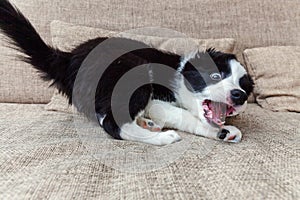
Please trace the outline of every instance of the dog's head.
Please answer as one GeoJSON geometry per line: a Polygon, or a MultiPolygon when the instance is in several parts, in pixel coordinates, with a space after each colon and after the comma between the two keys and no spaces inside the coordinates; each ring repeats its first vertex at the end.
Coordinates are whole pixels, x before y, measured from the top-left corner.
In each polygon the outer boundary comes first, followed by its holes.
{"type": "Polygon", "coordinates": [[[185,57],[182,61],[179,70],[182,74],[177,93],[180,104],[202,120],[207,122],[212,125],[221,125],[226,117],[236,115],[245,110],[247,103],[248,96],[249,96],[253,89],[253,81],[244,68],[236,59],[235,55],[220,52],[213,49],[209,49],[203,53],[196,53],[191,56],[185,57]]]}

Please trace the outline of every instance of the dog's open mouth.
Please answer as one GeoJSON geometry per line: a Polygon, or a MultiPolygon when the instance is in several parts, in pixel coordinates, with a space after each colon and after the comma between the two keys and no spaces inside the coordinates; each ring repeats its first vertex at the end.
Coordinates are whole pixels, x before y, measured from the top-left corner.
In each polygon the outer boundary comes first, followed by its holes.
{"type": "Polygon", "coordinates": [[[210,123],[214,123],[215,125],[222,126],[225,122],[225,118],[233,113],[235,110],[233,106],[220,102],[216,102],[209,100],[205,100],[202,104],[204,112],[204,116],[207,120],[210,123]]]}

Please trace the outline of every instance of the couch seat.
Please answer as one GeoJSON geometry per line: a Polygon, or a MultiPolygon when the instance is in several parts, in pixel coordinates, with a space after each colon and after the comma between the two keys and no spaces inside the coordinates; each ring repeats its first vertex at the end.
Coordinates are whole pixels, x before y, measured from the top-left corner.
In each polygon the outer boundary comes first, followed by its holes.
{"type": "Polygon", "coordinates": [[[149,151],[163,150],[169,147],[156,147],[132,142],[111,140],[100,128],[94,125],[80,125],[81,118],[74,114],[45,111],[44,105],[0,104],[0,199],[39,199],[43,198],[56,199],[84,199],[88,198],[103,199],[233,199],[300,199],[300,134],[299,130],[300,114],[273,112],[261,108],[255,104],[250,104],[246,112],[228,121],[240,128],[244,134],[242,142],[238,144],[229,144],[182,133],[183,140],[190,138],[190,145],[178,157],[168,160],[167,164],[159,166],[154,164],[152,170],[150,165],[143,169],[138,166],[137,158],[141,158],[149,151]],[[124,152],[136,151],[137,159],[132,160],[132,166],[125,165],[124,155],[113,155],[114,149],[124,152]],[[107,143],[99,145],[93,138],[100,134],[107,143]],[[95,148],[100,152],[99,157],[93,155],[95,148]]]}

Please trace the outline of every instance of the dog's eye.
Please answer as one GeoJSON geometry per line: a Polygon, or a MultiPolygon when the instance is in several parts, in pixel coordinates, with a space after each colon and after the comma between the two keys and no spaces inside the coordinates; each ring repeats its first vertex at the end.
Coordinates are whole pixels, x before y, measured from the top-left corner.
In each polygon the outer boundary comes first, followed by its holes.
{"type": "Polygon", "coordinates": [[[222,77],[220,73],[212,73],[210,76],[212,80],[216,80],[217,81],[222,79],[222,77]]]}
{"type": "Polygon", "coordinates": [[[154,126],[154,123],[152,122],[148,122],[148,124],[150,127],[154,126]]]}

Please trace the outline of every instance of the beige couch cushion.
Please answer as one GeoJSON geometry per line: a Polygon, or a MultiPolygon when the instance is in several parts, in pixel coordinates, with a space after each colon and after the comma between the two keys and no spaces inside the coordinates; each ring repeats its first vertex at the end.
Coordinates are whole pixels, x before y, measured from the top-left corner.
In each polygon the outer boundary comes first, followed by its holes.
{"type": "Polygon", "coordinates": [[[274,47],[257,48],[245,50],[244,55],[246,63],[253,78],[254,76],[255,88],[254,93],[257,98],[257,101],[262,107],[270,109],[274,111],[293,111],[300,112],[300,47],[292,46],[287,47],[279,46],[272,46],[274,47]]]}
{"type": "Polygon", "coordinates": [[[160,147],[127,141],[121,141],[109,139],[99,126],[90,127],[86,125],[81,127],[76,127],[75,118],[72,114],[45,111],[42,105],[26,105],[0,104],[0,131],[1,135],[0,146],[0,199],[133,199],[234,199],[300,199],[299,127],[300,115],[296,113],[273,112],[263,109],[252,103],[240,117],[232,119],[232,123],[238,126],[244,134],[242,142],[238,144],[228,144],[185,133],[179,133],[183,138],[182,142],[191,139],[191,143],[181,155],[168,162],[162,167],[157,167],[158,160],[152,164],[145,155],[151,155],[159,149],[164,148],[166,153],[170,147],[178,147],[180,143],[165,147],[160,147]],[[150,170],[134,172],[145,162],[154,167],[150,170]],[[130,163],[130,152],[134,152],[137,156],[134,162],[130,163]],[[82,140],[82,134],[89,136],[89,140],[82,140]],[[106,142],[98,143],[102,136],[106,142]],[[96,149],[91,152],[91,147],[103,147],[96,149]],[[105,155],[99,160],[98,154],[105,155]],[[117,156],[114,151],[122,152],[117,156]]]}
{"type": "Polygon", "coordinates": [[[165,1],[155,0],[150,1],[130,0],[117,0],[113,1],[107,0],[77,0],[76,2],[69,0],[64,1],[58,0],[12,0],[34,23],[43,36],[50,42],[51,38],[49,30],[49,25],[52,20],[57,20],[94,27],[97,27],[109,30],[122,31],[134,28],[149,26],[162,27],[173,29],[181,32],[193,38],[234,38],[238,41],[236,51],[240,56],[244,49],[261,46],[280,45],[300,45],[299,18],[299,13],[300,1],[292,0],[277,0],[275,4],[273,0],[254,0],[250,1],[238,0],[214,0],[210,1],[206,0],[169,0],[165,1]]]}
{"type": "Polygon", "coordinates": [[[206,39],[188,38],[183,34],[171,30],[156,28],[142,28],[129,31],[121,32],[110,31],[105,29],[89,27],[85,26],[77,25],[60,21],[54,20],[51,24],[51,28],[52,44],[56,47],[63,50],[68,51],[72,50],[75,47],[85,41],[99,37],[108,37],[112,36],[117,37],[123,37],[132,39],[144,42],[146,44],[159,49],[169,51],[181,55],[187,54],[193,51],[198,50],[204,50],[207,48],[213,47],[223,52],[232,53],[234,49],[235,45],[235,40],[231,38],[213,39],[206,39]]]}
{"type": "MultiPolygon", "coordinates": [[[[70,50],[81,43],[90,39],[98,37],[105,37],[109,36],[124,37],[134,39],[145,43],[153,47],[163,50],[169,51],[180,55],[184,55],[196,50],[203,50],[209,47],[214,47],[219,50],[230,53],[233,51],[235,43],[234,39],[227,38],[223,39],[203,39],[187,38],[179,37],[177,33],[172,33],[167,30],[153,29],[138,29],[134,31],[130,32],[118,33],[98,28],[87,27],[83,26],[75,25],[59,21],[52,21],[51,26],[52,42],[54,46],[58,48],[66,51],[70,50]],[[142,35],[143,34],[149,34],[151,31],[152,36],[142,35]],[[155,34],[162,37],[153,36],[155,34]],[[168,38],[163,36],[167,34],[168,38]]],[[[46,107],[47,110],[68,112],[71,108],[65,103],[67,102],[64,97],[63,99],[56,91],[50,103],[46,107]]]]}

